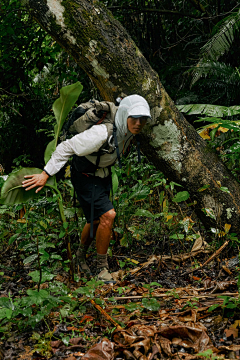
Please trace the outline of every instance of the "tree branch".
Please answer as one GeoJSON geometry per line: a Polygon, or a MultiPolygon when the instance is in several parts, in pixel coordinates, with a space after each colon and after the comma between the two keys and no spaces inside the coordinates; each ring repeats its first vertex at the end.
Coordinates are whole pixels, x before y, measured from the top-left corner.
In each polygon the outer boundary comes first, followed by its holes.
{"type": "Polygon", "coordinates": [[[177,11],[167,10],[151,8],[144,8],[140,9],[136,7],[122,6],[111,6],[107,8],[109,9],[107,10],[114,10],[118,9],[123,10],[131,10],[139,12],[150,12],[148,13],[154,12],[162,14],[178,15],[186,17],[188,17],[196,19],[201,19],[201,18],[188,13],[184,13],[177,11]]]}

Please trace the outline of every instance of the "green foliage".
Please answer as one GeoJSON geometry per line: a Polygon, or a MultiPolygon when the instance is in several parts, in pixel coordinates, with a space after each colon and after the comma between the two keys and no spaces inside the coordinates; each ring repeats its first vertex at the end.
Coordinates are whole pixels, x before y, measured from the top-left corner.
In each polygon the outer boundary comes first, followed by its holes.
{"type": "Polygon", "coordinates": [[[214,356],[213,353],[212,349],[209,349],[205,351],[197,354],[196,356],[200,356],[205,358],[206,359],[212,360],[216,360],[220,358],[218,356],[214,356]]]}
{"type": "Polygon", "coordinates": [[[44,158],[46,164],[48,162],[53,152],[56,148],[58,140],[62,127],[67,116],[70,111],[77,100],[79,96],[82,91],[83,87],[81,83],[77,81],[77,83],[63,87],[60,91],[60,97],[54,102],[53,106],[53,110],[56,120],[56,124],[54,127],[55,138],[48,145],[45,151],[44,158]]]}
{"type": "MultiPolygon", "coordinates": [[[[209,61],[207,60],[212,60],[216,61],[227,52],[229,51],[232,44],[234,40],[235,36],[239,31],[240,27],[240,10],[231,14],[216,24],[212,31],[213,35],[210,39],[202,48],[200,53],[201,59],[199,62],[198,66],[202,66],[202,63],[209,61]]],[[[196,82],[199,78],[199,74],[196,69],[193,76],[192,84],[196,82]]]]}
{"type": "Polygon", "coordinates": [[[142,300],[142,304],[147,310],[154,311],[158,311],[160,309],[160,305],[156,298],[143,298],[142,300]]]}
{"type": "Polygon", "coordinates": [[[219,298],[223,299],[223,303],[221,304],[215,304],[211,306],[208,310],[210,312],[220,307],[222,310],[224,318],[225,317],[229,317],[233,316],[236,312],[239,312],[240,308],[240,299],[239,297],[235,298],[228,296],[219,296],[219,298]]]}
{"type": "MultiPolygon", "coordinates": [[[[39,174],[43,171],[42,170],[37,168],[23,168],[16,172],[13,172],[4,183],[1,190],[1,196],[0,203],[10,205],[24,203],[32,199],[38,195],[35,192],[36,189],[32,189],[28,191],[24,190],[26,189],[22,187],[22,181],[24,181],[24,176],[27,175],[35,174],[39,174]]],[[[53,184],[53,178],[49,178],[48,183],[49,185],[53,184]]]]}
{"type": "Polygon", "coordinates": [[[173,199],[174,202],[179,202],[186,201],[190,196],[190,194],[186,191],[182,191],[184,192],[178,192],[174,198],[173,199]]]}
{"type": "Polygon", "coordinates": [[[187,105],[179,105],[177,106],[179,110],[187,115],[206,115],[212,117],[223,117],[236,115],[240,114],[240,106],[233,106],[229,107],[216,105],[206,104],[189,104],[187,105]]]}

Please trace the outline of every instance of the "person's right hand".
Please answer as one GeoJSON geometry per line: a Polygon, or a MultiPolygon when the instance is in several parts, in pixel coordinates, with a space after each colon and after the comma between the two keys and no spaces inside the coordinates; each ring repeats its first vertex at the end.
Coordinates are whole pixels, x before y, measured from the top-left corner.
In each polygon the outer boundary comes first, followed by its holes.
{"type": "Polygon", "coordinates": [[[22,187],[26,187],[26,191],[30,190],[35,187],[38,187],[36,191],[37,194],[45,185],[49,177],[44,170],[41,174],[36,174],[23,176],[28,180],[23,181],[22,183],[22,187]]]}

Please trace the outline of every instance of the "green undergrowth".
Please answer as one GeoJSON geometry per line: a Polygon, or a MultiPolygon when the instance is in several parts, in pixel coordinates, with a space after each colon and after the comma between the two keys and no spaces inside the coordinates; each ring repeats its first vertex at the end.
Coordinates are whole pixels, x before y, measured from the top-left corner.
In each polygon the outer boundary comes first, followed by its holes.
{"type": "MultiPolygon", "coordinates": [[[[21,274],[21,269],[26,272],[30,280],[27,287],[19,291],[17,295],[13,295],[9,291],[0,298],[0,331],[3,338],[9,337],[13,330],[21,330],[29,328],[36,331],[40,324],[45,324],[47,337],[36,339],[37,344],[46,350],[50,340],[54,340],[53,331],[52,313],[56,322],[67,322],[71,324],[85,314],[89,305],[89,300],[92,299],[104,309],[107,305],[100,291],[103,284],[93,279],[89,281],[75,274],[74,280],[67,285],[65,281],[58,281],[59,274],[67,274],[70,270],[70,261],[68,257],[67,245],[70,238],[73,260],[78,246],[80,233],[86,222],[78,202],[74,208],[72,199],[73,191],[68,175],[57,184],[63,200],[63,209],[66,219],[66,223],[61,221],[58,204],[59,196],[47,190],[42,191],[41,195],[28,203],[11,206],[0,205],[1,251],[7,256],[2,261],[2,283],[3,285],[6,268],[11,267],[21,274]]],[[[109,254],[110,258],[115,255],[115,249],[120,247],[123,253],[133,252],[149,245],[151,249],[150,255],[154,253],[160,255],[155,245],[164,238],[168,241],[168,254],[176,255],[190,251],[195,241],[199,239],[204,230],[195,214],[194,209],[195,204],[191,200],[189,193],[178,184],[167,179],[144,158],[140,165],[137,161],[136,153],[134,149],[127,158],[123,159],[123,169],[115,168],[113,190],[113,203],[117,213],[109,254]]],[[[151,294],[161,285],[155,281],[143,284],[145,290],[144,297],[138,302],[130,302],[124,305],[127,312],[132,313],[157,312],[160,308],[160,301],[151,294]]],[[[233,246],[236,246],[238,241],[235,235],[222,232],[213,230],[211,236],[212,246],[217,248],[228,238],[232,239],[233,246]]],[[[123,256],[118,262],[119,269],[124,270],[127,274],[130,269],[138,266],[139,262],[130,257],[123,256]]],[[[108,304],[116,304],[115,296],[124,296],[127,287],[120,286],[114,296],[109,297],[108,304]]],[[[63,336],[65,343],[69,343],[71,338],[63,336]]],[[[111,316],[118,313],[118,309],[112,309],[111,316]]],[[[15,275],[15,281],[20,281],[20,275],[15,275]]],[[[174,290],[169,296],[174,296],[174,290]]]]}

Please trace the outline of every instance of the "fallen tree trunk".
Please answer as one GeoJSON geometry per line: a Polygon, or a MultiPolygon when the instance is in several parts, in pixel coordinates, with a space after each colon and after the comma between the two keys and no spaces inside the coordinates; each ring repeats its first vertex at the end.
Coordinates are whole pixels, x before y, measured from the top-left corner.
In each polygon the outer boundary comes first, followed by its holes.
{"type": "Polygon", "coordinates": [[[163,87],[156,72],[150,66],[126,31],[107,9],[97,1],[91,0],[21,0],[39,24],[68,52],[90,77],[97,87],[105,100],[112,101],[122,93],[129,95],[136,93],[145,97],[150,105],[154,123],[144,131],[141,142],[144,153],[168,178],[181,184],[191,195],[191,199],[197,201],[196,208],[197,214],[206,227],[223,228],[225,224],[231,224],[231,231],[239,233],[240,207],[240,186],[218,158],[177,109],[163,87]],[[211,185],[204,191],[198,190],[206,185],[211,185]],[[223,192],[220,187],[227,187],[229,192],[223,192]]]}

